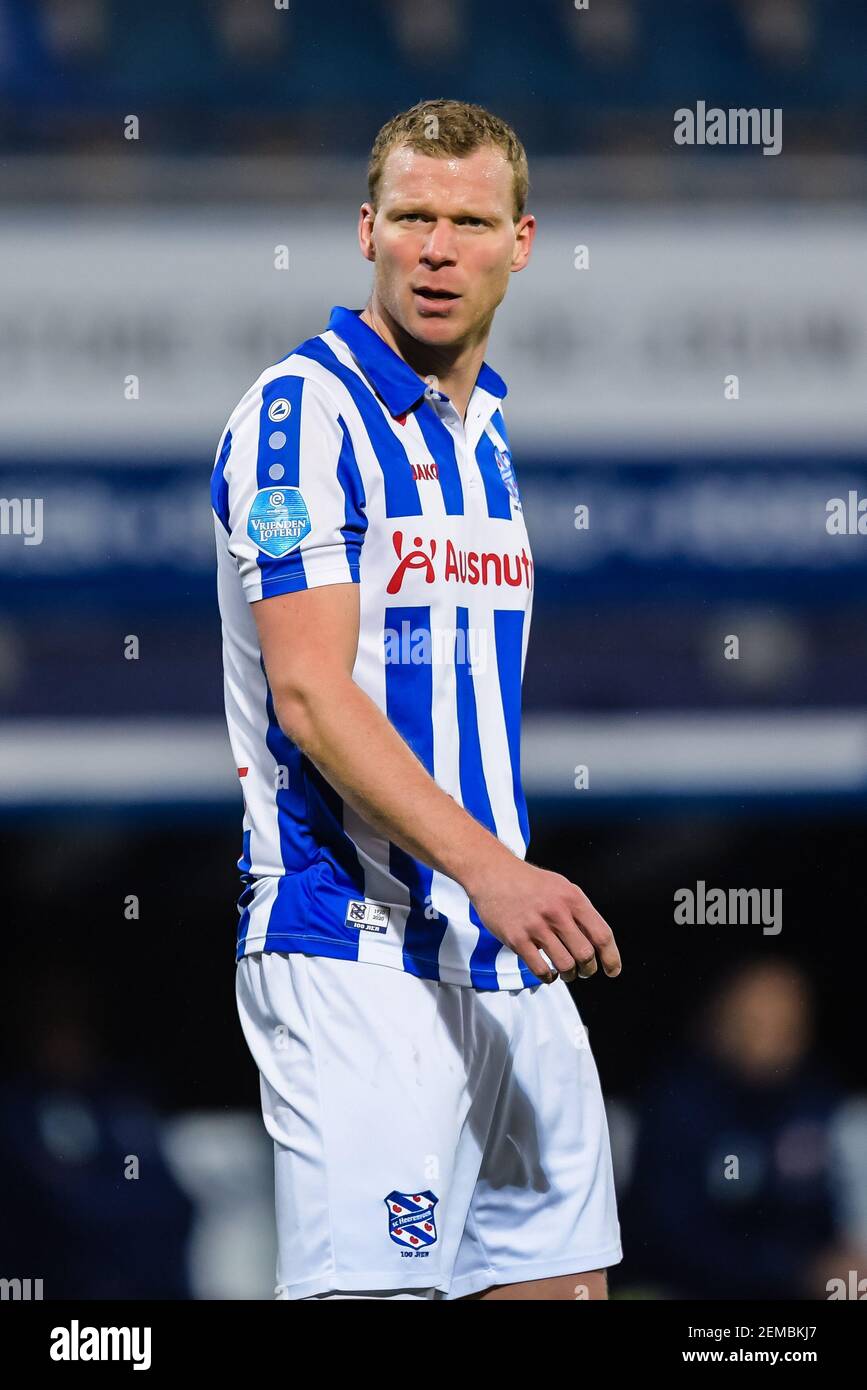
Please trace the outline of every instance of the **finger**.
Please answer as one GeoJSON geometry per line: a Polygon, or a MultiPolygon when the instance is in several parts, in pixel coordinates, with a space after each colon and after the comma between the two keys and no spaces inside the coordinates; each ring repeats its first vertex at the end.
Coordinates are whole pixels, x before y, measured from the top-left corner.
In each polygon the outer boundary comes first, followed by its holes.
{"type": "MultiPolygon", "coordinates": [[[[559,952],[566,951],[569,957],[568,964],[563,961],[562,954],[552,958],[566,979],[570,981],[578,975],[582,978],[588,978],[597,972],[598,968],[593,945],[576,925],[569,910],[565,909],[559,914],[549,914],[545,919],[550,932],[556,933],[555,941],[559,952]]],[[[548,950],[547,936],[538,936],[536,941],[548,950]]]]}
{"type": "MultiPolygon", "coordinates": [[[[549,925],[540,928],[534,935],[534,942],[547,956],[556,970],[564,976],[569,972],[574,972],[588,952],[592,956],[592,947],[581,937],[581,961],[575,956],[569,946],[557,932],[557,927],[549,925]]],[[[580,937],[580,933],[575,932],[576,937],[580,937]]]]}
{"type": "Polygon", "coordinates": [[[561,972],[561,976],[565,982],[569,983],[573,982],[576,978],[590,978],[593,974],[597,973],[597,968],[594,961],[592,969],[587,970],[582,968],[580,972],[577,964],[573,964],[570,970],[565,972],[561,972]]]}
{"type": "Polygon", "coordinates": [[[573,918],[593,944],[598,952],[606,974],[611,977],[618,975],[623,967],[611,927],[597,911],[583,892],[577,885],[572,885],[575,889],[575,896],[572,909],[573,918]]]}
{"type": "Polygon", "coordinates": [[[578,967],[577,972],[578,978],[585,979],[590,978],[598,972],[598,965],[595,955],[588,960],[584,962],[578,967]]]}
{"type": "Polygon", "coordinates": [[[558,976],[556,972],[532,943],[528,943],[526,947],[518,953],[532,972],[543,983],[549,984],[554,982],[558,976]]]}

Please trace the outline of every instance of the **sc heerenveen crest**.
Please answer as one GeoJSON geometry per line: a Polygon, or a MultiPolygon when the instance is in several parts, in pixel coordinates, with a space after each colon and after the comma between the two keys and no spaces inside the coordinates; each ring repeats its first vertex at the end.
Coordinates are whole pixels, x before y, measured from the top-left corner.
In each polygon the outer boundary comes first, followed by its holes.
{"type": "Polygon", "coordinates": [[[439,1198],[430,1190],[410,1195],[393,1189],[384,1199],[388,1212],[390,1239],[405,1249],[418,1250],[432,1245],[437,1239],[434,1210],[439,1198]]]}
{"type": "Polygon", "coordinates": [[[494,456],[503,481],[518,510],[522,509],[516,478],[509,451],[494,447],[494,456]]]}

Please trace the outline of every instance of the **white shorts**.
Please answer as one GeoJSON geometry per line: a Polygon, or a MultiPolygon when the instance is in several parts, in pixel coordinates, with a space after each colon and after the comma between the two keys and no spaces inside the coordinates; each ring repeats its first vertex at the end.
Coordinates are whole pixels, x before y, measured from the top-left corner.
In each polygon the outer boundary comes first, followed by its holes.
{"type": "Polygon", "coordinates": [[[598,1073],[577,1008],[564,981],[501,992],[433,982],[374,963],[272,952],[245,956],[236,967],[237,1000],[243,1031],[259,1071],[263,1119],[275,1146],[275,1192],[278,1252],[275,1297],[297,1299],[337,1292],[424,1290],[427,1297],[452,1299],[498,1285],[605,1268],[622,1260],[608,1130],[598,1073]]]}

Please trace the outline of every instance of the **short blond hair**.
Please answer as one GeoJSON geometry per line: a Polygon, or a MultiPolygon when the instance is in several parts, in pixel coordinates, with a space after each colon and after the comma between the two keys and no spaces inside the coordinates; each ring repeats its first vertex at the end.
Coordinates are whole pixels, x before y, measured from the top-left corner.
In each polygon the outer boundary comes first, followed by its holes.
{"type": "Polygon", "coordinates": [[[417,103],[412,108],[393,117],[379,130],[373,145],[368,166],[368,189],[370,202],[375,210],[386,156],[394,149],[405,146],[434,157],[463,157],[488,144],[500,150],[512,167],[514,178],[514,220],[518,220],[524,213],[529,187],[527,156],[523,145],[514,131],[507,123],[481,106],[456,100],[441,98],[417,103]]]}

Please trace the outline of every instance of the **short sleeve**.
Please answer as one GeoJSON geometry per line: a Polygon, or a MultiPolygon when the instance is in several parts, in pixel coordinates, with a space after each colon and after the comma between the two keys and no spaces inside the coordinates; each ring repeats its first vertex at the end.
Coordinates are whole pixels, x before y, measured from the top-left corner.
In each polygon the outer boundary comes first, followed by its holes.
{"type": "Polygon", "coordinates": [[[324,386],[301,375],[284,375],[252,389],[235,410],[217,452],[212,483],[212,507],[228,535],[228,549],[237,564],[246,598],[251,602],[274,595],[337,582],[360,582],[360,553],[367,525],[363,484],[348,429],[324,386]]]}

